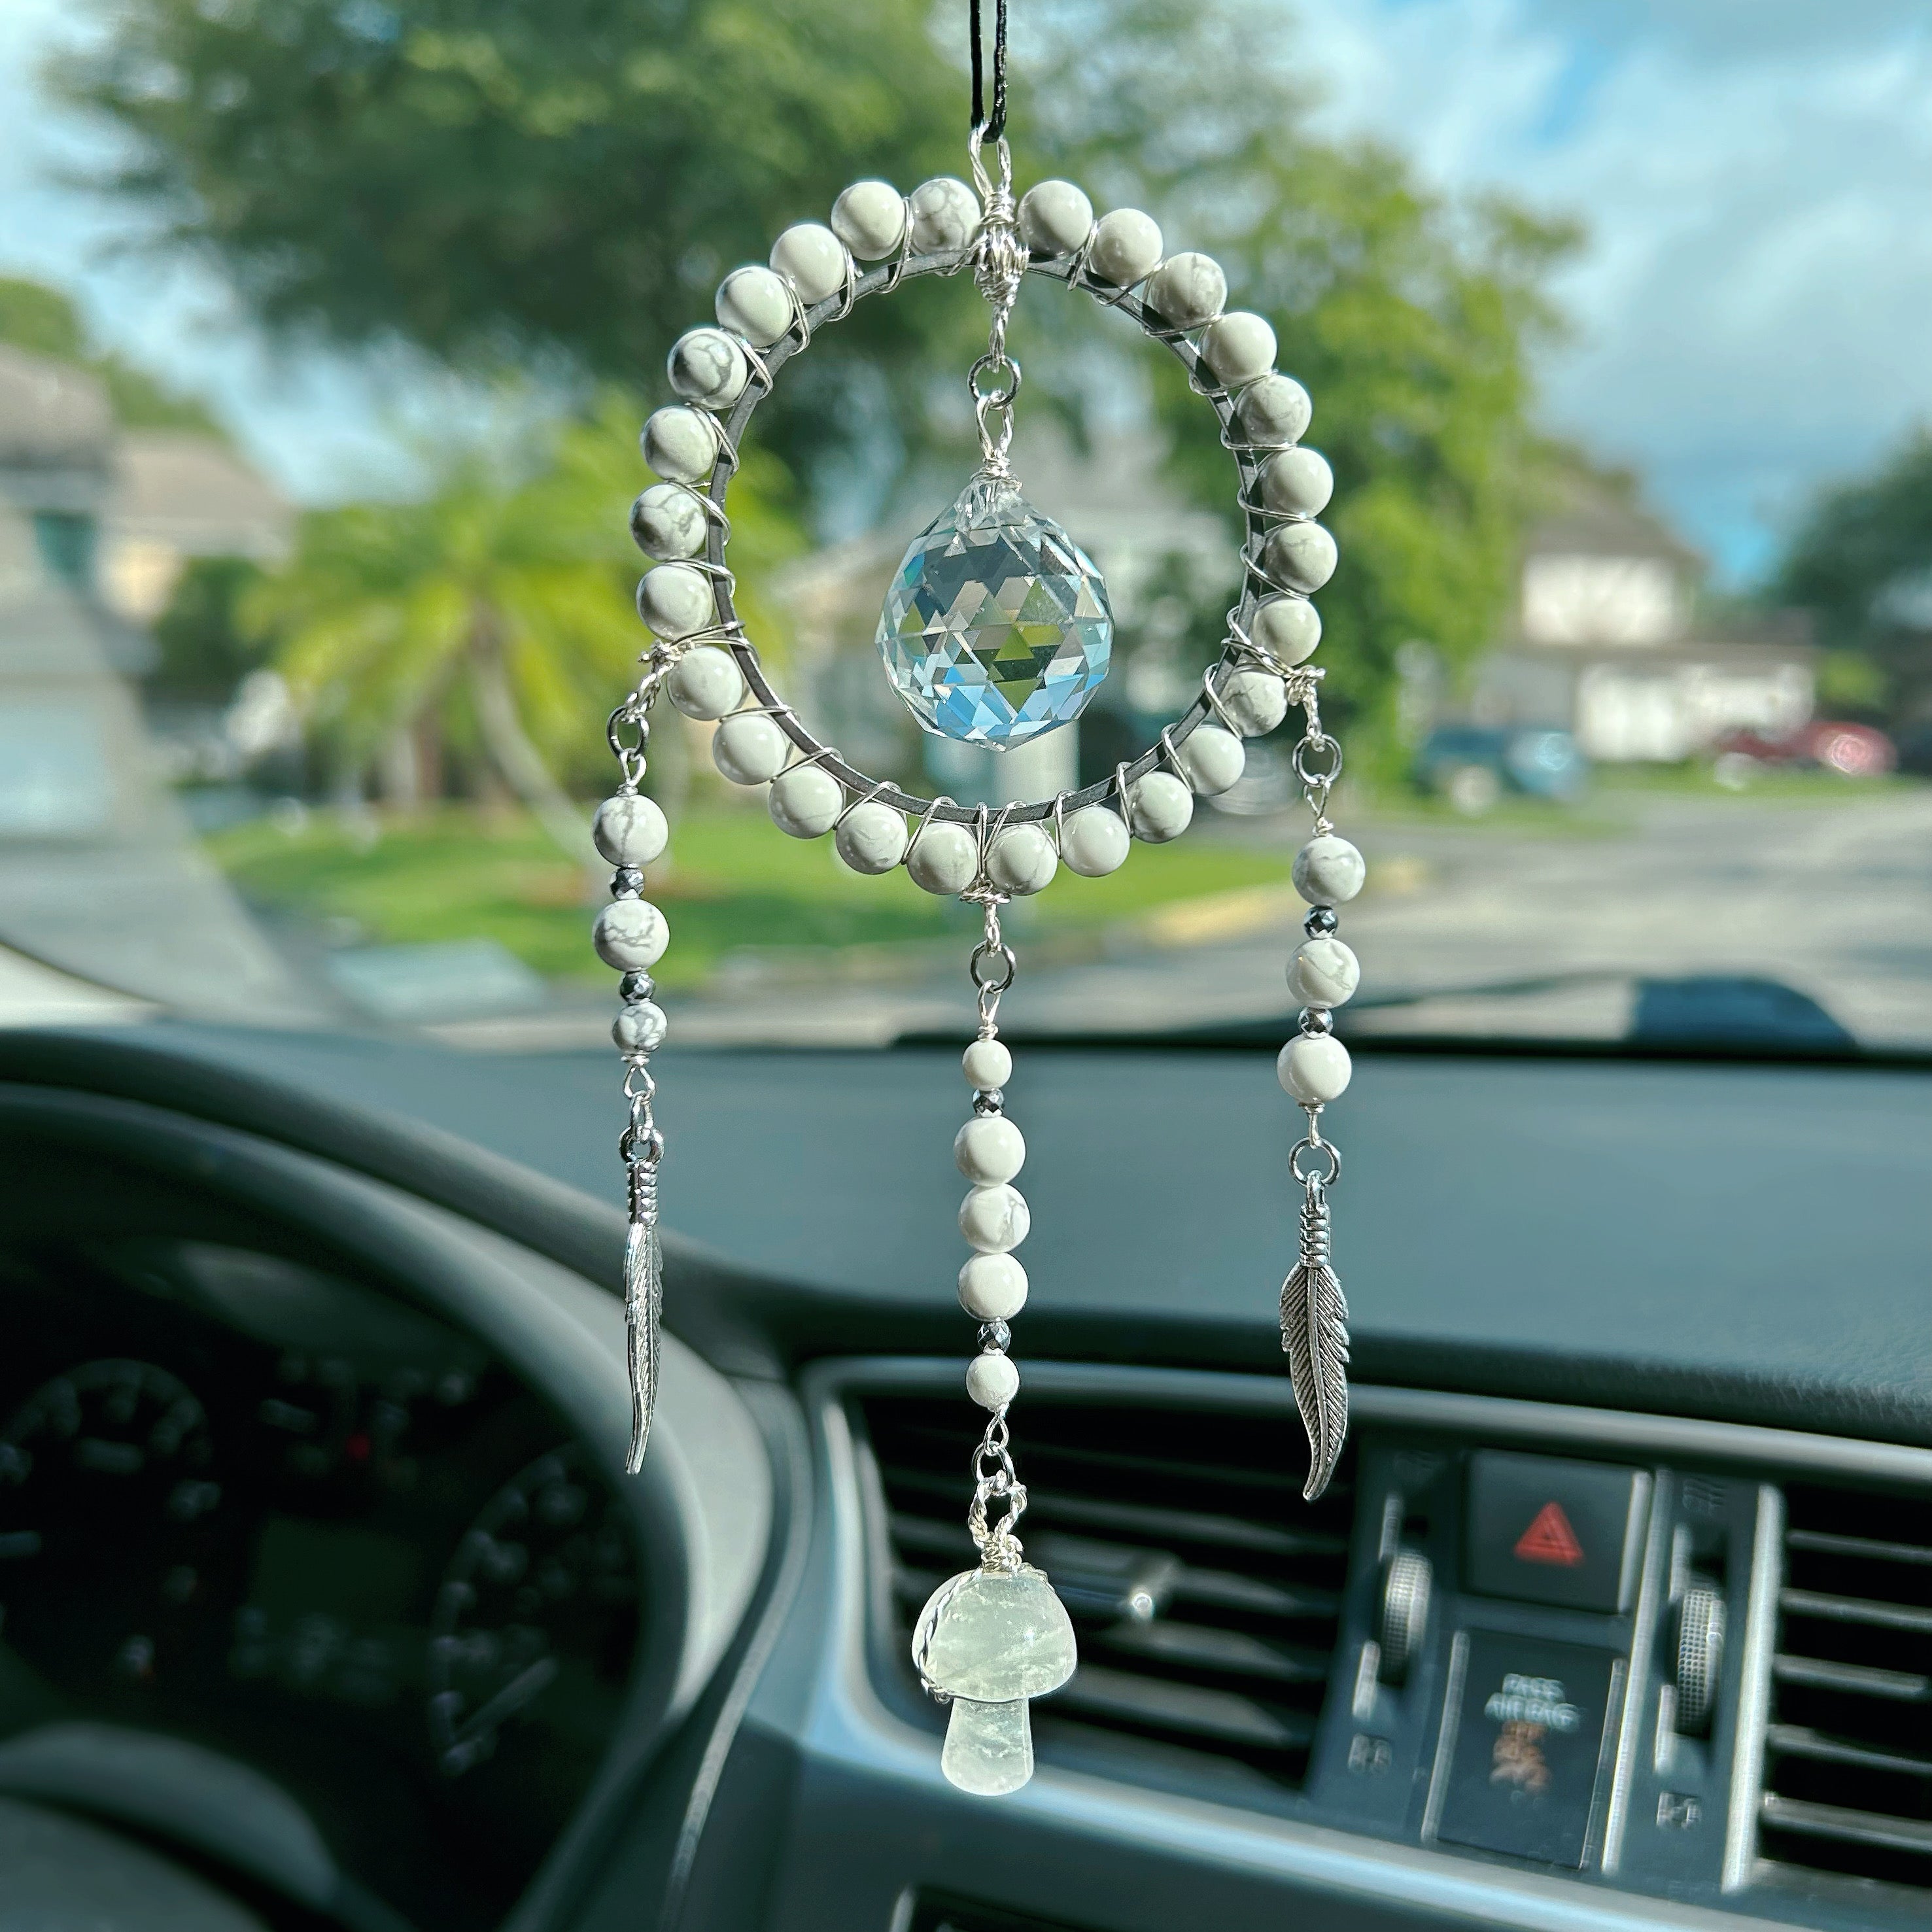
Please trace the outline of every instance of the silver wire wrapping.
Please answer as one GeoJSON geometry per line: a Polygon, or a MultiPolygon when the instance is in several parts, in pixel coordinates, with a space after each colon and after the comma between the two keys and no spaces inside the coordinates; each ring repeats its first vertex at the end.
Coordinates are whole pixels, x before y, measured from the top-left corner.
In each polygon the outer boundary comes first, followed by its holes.
{"type": "MultiPolygon", "coordinates": [[[[1309,1439],[1310,1457],[1304,1499],[1312,1502],[1326,1490],[1345,1448],[1348,1418],[1347,1304],[1330,1259],[1331,1236],[1328,1191],[1340,1178],[1340,1151],[1320,1131],[1321,1102],[1304,1102],[1309,1131],[1289,1155],[1289,1173],[1305,1191],[1300,1218],[1298,1260],[1283,1282],[1280,1300],[1282,1347],[1288,1355],[1291,1386],[1309,1439]]],[[[1319,668],[1303,665],[1286,672],[1288,700],[1304,710],[1305,729],[1292,754],[1292,766],[1312,817],[1315,837],[1333,832],[1326,803],[1342,767],[1341,746],[1322,728],[1318,710],[1319,668]]],[[[1306,1036],[1328,1033],[1334,1023],[1328,1010],[1310,1006],[1301,1012],[1299,1030],[1306,1036]]]]}
{"type": "Polygon", "coordinates": [[[1005,346],[1010,319],[1029,263],[1028,251],[1017,235],[1017,204],[1012,192],[1011,153],[1004,136],[994,140],[1000,178],[990,180],[981,158],[982,129],[975,127],[969,137],[968,152],[974,184],[983,208],[980,227],[966,258],[977,287],[992,310],[988,350],[972,364],[967,377],[982,449],[981,478],[1004,482],[1012,478],[1009,457],[1013,430],[1013,406],[1022,381],[1022,368],[1005,346]],[[982,378],[994,379],[988,387],[982,378]]]}

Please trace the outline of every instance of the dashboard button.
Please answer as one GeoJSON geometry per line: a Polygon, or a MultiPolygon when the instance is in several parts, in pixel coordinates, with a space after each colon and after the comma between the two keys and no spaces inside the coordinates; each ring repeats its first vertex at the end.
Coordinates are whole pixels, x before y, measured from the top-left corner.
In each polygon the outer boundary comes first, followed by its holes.
{"type": "Polygon", "coordinates": [[[1641,1470],[1501,1451],[1483,1450],[1474,1454],[1469,1466],[1466,1585],[1475,1593],[1588,1610],[1613,1612],[1628,1610],[1634,1596],[1650,1486],[1648,1474],[1641,1470]]]}
{"type": "Polygon", "coordinates": [[[1487,1632],[1472,1632],[1465,1638],[1462,1686],[1437,1835],[1442,1840],[1558,1866],[1581,1866],[1601,1768],[1605,1725],[1617,1683],[1615,1654],[1584,1646],[1487,1632]]]}

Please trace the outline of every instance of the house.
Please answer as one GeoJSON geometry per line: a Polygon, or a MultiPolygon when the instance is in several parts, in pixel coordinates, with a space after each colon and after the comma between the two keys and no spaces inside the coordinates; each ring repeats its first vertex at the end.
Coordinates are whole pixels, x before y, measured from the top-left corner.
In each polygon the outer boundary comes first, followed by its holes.
{"type": "Polygon", "coordinates": [[[240,557],[268,566],[284,561],[291,548],[296,512],[272,484],[226,444],[202,433],[170,430],[130,430],[118,436],[113,453],[112,478],[101,511],[99,577],[102,599],[118,614],[135,623],[151,623],[164,609],[184,568],[193,558],[240,557]]]}
{"type": "Polygon", "coordinates": [[[1604,485],[1578,484],[1564,505],[1534,528],[1523,550],[1517,605],[1502,643],[1478,666],[1468,706],[1476,722],[1492,725],[1558,726],[1570,730],[1588,756],[1604,762],[1678,762],[1738,731],[1782,737],[1810,718],[1814,698],[1814,655],[1804,621],[1798,613],[1775,612],[1746,620],[1712,622],[1697,609],[1703,562],[1654,516],[1604,485]]]}
{"type": "Polygon", "coordinates": [[[0,346],[0,949],[79,980],[170,1006],[243,1018],[295,1018],[313,1010],[195,842],[158,766],[132,680],[152,664],[146,632],[110,608],[98,586],[116,489],[119,438],[104,387],[86,371],[0,346]]]}

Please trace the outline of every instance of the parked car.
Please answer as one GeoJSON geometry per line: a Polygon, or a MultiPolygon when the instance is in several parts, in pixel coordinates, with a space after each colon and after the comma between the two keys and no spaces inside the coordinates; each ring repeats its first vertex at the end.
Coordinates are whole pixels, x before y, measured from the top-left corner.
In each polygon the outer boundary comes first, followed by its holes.
{"type": "Polygon", "coordinates": [[[1771,739],[1750,731],[1732,734],[1714,747],[1720,766],[1741,776],[1756,766],[1796,769],[1822,768],[1851,777],[1884,776],[1897,769],[1899,757],[1892,741],[1881,730],[1865,724],[1841,720],[1814,720],[1788,736],[1771,739]]]}
{"type": "Polygon", "coordinates": [[[1506,794],[1566,802],[1579,796],[1588,780],[1588,764],[1569,731],[1552,728],[1491,728],[1457,724],[1440,727],[1431,733],[1417,754],[1414,773],[1422,788],[1446,798],[1459,809],[1474,815],[1488,810],[1506,794]]]}

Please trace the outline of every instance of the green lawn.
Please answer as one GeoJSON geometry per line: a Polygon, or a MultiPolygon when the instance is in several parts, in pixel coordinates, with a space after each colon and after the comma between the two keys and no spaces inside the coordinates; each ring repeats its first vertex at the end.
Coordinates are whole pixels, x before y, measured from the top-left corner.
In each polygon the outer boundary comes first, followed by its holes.
{"type": "MultiPolygon", "coordinates": [[[[595,980],[604,974],[589,949],[588,930],[602,886],[566,862],[526,819],[452,807],[404,820],[351,821],[316,812],[298,830],[261,819],[215,834],[207,842],[217,860],[251,903],[365,944],[486,937],[496,940],[548,976],[595,980]]],[[[703,982],[728,955],[770,949],[871,949],[965,936],[977,926],[976,912],[921,892],[902,871],[878,879],[854,875],[836,861],[830,839],[799,842],[781,835],[760,812],[705,808],[690,812],[678,825],[670,868],[655,868],[646,891],[669,916],[673,940],[659,976],[669,986],[703,982]]],[[[1009,923],[1029,938],[1092,929],[1189,901],[1286,885],[1290,848],[1260,851],[1197,836],[1172,845],[1135,847],[1128,864],[1107,879],[1087,880],[1064,872],[1045,896],[1014,908],[1009,923]]]]}

